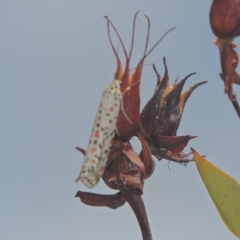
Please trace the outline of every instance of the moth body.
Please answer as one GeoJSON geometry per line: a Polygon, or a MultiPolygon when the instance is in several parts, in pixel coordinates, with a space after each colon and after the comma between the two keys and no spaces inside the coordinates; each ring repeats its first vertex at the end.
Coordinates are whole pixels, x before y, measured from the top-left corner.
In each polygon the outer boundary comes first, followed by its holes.
{"type": "Polygon", "coordinates": [[[117,129],[116,124],[120,109],[121,109],[122,98],[121,87],[121,80],[114,79],[108,88],[103,92],[100,103],[95,120],[93,126],[92,131],[89,142],[79,176],[76,180],[77,181],[81,180],[84,185],[90,188],[94,187],[98,182],[105,168],[111,148],[114,136],[117,129]]]}

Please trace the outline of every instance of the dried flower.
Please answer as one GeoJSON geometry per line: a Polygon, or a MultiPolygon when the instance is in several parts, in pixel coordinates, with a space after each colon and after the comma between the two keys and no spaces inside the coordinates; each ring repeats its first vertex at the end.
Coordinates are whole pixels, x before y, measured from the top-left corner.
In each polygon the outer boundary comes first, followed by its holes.
{"type": "Polygon", "coordinates": [[[154,65],[154,69],[157,75],[157,86],[154,94],[143,109],[141,113],[141,118],[140,133],[147,142],[152,154],[159,159],[165,158],[172,161],[181,162],[187,162],[193,160],[188,158],[188,154],[182,152],[185,147],[188,143],[188,141],[196,137],[191,135],[180,136],[176,136],[186,102],[193,91],[199,86],[206,83],[206,81],[198,83],[188,89],[183,93],[181,93],[184,85],[188,77],[196,73],[191,73],[178,83],[174,83],[173,85],[169,85],[169,76],[165,58],[163,58],[165,69],[165,73],[162,80],[154,65]]]}
{"type": "MultiPolygon", "coordinates": [[[[194,89],[205,82],[198,83],[181,94],[182,89],[187,78],[193,74],[189,75],[180,82],[170,86],[167,67],[164,57],[165,73],[163,80],[155,69],[157,76],[157,86],[154,94],[145,107],[140,116],[140,83],[142,71],[142,67],[145,59],[169,31],[147,52],[150,24],[149,18],[146,16],[148,23],[148,31],[144,53],[138,64],[134,73],[130,76],[130,69],[129,65],[133,48],[135,27],[137,12],[134,17],[133,26],[132,42],[130,50],[128,54],[118,33],[111,21],[106,16],[108,27],[108,32],[110,43],[117,60],[117,70],[114,78],[122,82],[121,90],[123,97],[122,109],[117,120],[117,128],[118,132],[111,144],[111,149],[102,177],[107,186],[113,189],[118,189],[119,193],[107,195],[78,191],[76,195],[85,204],[92,206],[103,206],[115,209],[128,202],[135,214],[141,229],[144,240],[151,240],[152,237],[144,204],[141,196],[143,193],[144,181],[154,172],[155,164],[151,154],[156,156],[158,159],[165,158],[173,161],[182,162],[190,161],[187,154],[182,152],[188,141],[195,137],[190,135],[182,136],[176,136],[185,104],[194,89]],[[110,25],[113,27],[121,43],[126,59],[126,64],[124,72],[122,72],[122,66],[119,57],[110,37],[110,25]],[[143,149],[139,155],[134,151],[129,141],[133,136],[137,136],[140,141],[143,149]]],[[[85,154],[85,149],[77,148],[84,156],[85,154]]]]}
{"type": "Polygon", "coordinates": [[[148,50],[148,46],[150,30],[150,21],[148,16],[144,15],[148,22],[148,30],[147,34],[145,47],[143,56],[138,63],[132,75],[130,73],[130,62],[132,54],[134,44],[134,40],[136,20],[139,11],[137,11],[134,17],[133,24],[132,36],[132,40],[130,50],[128,54],[120,36],[117,30],[107,16],[104,17],[107,19],[108,32],[109,40],[116,58],[117,60],[117,70],[115,74],[115,78],[122,81],[121,91],[123,95],[123,100],[122,109],[117,120],[117,128],[119,134],[115,136],[115,140],[127,141],[131,139],[137,132],[140,119],[140,84],[142,72],[142,67],[146,58],[154,49],[161,41],[167,34],[175,28],[169,30],[157,41],[153,47],[148,50]],[[112,42],[110,35],[110,25],[112,26],[118,37],[121,45],[123,49],[126,61],[125,65],[125,69],[122,74],[122,65],[120,59],[116,50],[112,42]]]}

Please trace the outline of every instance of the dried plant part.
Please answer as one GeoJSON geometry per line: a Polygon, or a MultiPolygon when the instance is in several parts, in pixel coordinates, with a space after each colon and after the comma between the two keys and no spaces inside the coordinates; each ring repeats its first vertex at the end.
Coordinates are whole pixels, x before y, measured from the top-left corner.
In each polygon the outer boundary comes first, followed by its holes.
{"type": "Polygon", "coordinates": [[[183,150],[191,139],[195,137],[190,135],[180,136],[176,136],[185,104],[194,89],[205,82],[198,83],[188,89],[182,94],[182,90],[187,78],[195,73],[189,75],[181,81],[170,86],[167,65],[164,57],[165,74],[162,80],[155,67],[157,78],[157,85],[153,96],[149,101],[140,115],[140,87],[142,67],[146,58],[161,41],[173,28],[166,32],[163,36],[153,47],[148,50],[148,45],[150,29],[150,21],[147,15],[148,29],[145,47],[143,55],[137,65],[133,74],[130,74],[130,62],[134,43],[136,19],[139,11],[135,14],[133,22],[132,39],[129,53],[128,54],[119,34],[109,18],[105,17],[107,20],[108,34],[109,40],[117,61],[117,68],[114,79],[112,83],[103,94],[92,132],[87,150],[81,148],[77,148],[85,157],[83,170],[79,177],[87,187],[93,187],[98,181],[101,176],[107,186],[120,191],[115,194],[107,195],[78,191],[75,197],[79,197],[82,203],[91,206],[107,207],[113,209],[117,208],[128,202],[135,214],[142,232],[143,240],[152,240],[152,237],[146,211],[142,197],[145,179],[151,176],[155,167],[155,163],[152,155],[156,156],[159,160],[164,158],[181,163],[192,161],[188,154],[184,154],[183,150]],[[122,65],[120,59],[111,39],[110,32],[110,26],[116,33],[124,52],[126,62],[124,71],[122,71],[122,65]],[[142,147],[140,154],[136,153],[129,142],[133,136],[137,136],[141,143],[142,147]]]}
{"type": "Polygon", "coordinates": [[[238,55],[235,50],[237,46],[234,42],[234,38],[240,35],[240,0],[213,0],[210,10],[210,25],[214,34],[218,37],[214,42],[219,48],[222,73],[219,75],[224,82],[225,87],[224,91],[228,96],[234,107],[240,119],[240,107],[238,103],[236,95],[233,89],[233,83],[240,85],[240,75],[236,71],[238,63],[238,55]]]}
{"type": "MultiPolygon", "coordinates": [[[[147,146],[142,147],[144,152],[142,159],[134,151],[130,144],[131,143],[124,143],[120,141],[114,141],[111,150],[105,171],[102,176],[105,183],[111,188],[120,190],[115,194],[107,195],[78,191],[75,197],[79,197],[82,203],[90,206],[107,207],[114,209],[122,206],[126,202],[128,202],[135,214],[141,229],[142,235],[144,240],[151,240],[152,238],[151,232],[144,204],[142,198],[144,182],[145,178],[150,176],[154,169],[155,164],[150,156],[150,151],[147,146]]],[[[83,154],[86,153],[82,148],[76,148],[83,154]]],[[[143,146],[145,144],[143,138],[141,141],[143,146]]]]}
{"type": "Polygon", "coordinates": [[[140,117],[140,86],[142,71],[142,67],[146,58],[155,48],[163,39],[167,34],[175,28],[172,28],[165,33],[153,46],[153,47],[148,50],[148,46],[150,31],[150,21],[147,15],[143,15],[146,17],[148,24],[148,28],[144,52],[142,57],[138,63],[136,67],[134,72],[130,75],[130,63],[133,50],[137,15],[138,15],[139,11],[137,11],[134,17],[133,23],[132,36],[131,46],[129,52],[127,52],[119,33],[113,24],[107,16],[104,17],[107,19],[109,40],[116,58],[117,60],[117,69],[122,69],[120,59],[111,39],[110,32],[110,27],[111,25],[115,32],[116,33],[124,52],[125,58],[125,69],[123,73],[116,75],[115,73],[115,78],[120,79],[122,83],[121,92],[125,92],[127,88],[128,90],[123,96],[123,107],[125,115],[121,109],[119,116],[117,120],[117,127],[119,134],[115,136],[115,140],[125,141],[129,141],[133,136],[135,136],[139,127],[140,117]],[[131,124],[125,116],[126,114],[131,120],[131,124]]]}
{"type": "Polygon", "coordinates": [[[191,139],[195,138],[196,136],[187,135],[185,136],[176,136],[186,102],[193,91],[199,86],[206,83],[206,81],[198,83],[188,89],[182,93],[183,86],[188,78],[195,73],[191,73],[179,82],[172,85],[169,84],[169,76],[165,58],[163,58],[165,69],[165,73],[162,80],[154,65],[154,67],[157,77],[157,86],[153,96],[144,107],[141,113],[140,133],[144,138],[148,145],[152,154],[160,160],[163,158],[180,163],[185,163],[193,160],[189,158],[189,154],[185,154],[183,150],[191,139]]]}
{"type": "Polygon", "coordinates": [[[145,59],[160,42],[163,38],[171,29],[148,51],[147,51],[150,27],[150,19],[146,16],[148,23],[148,30],[144,54],[137,66],[135,71],[131,77],[130,74],[130,68],[129,66],[134,43],[135,27],[138,11],[135,15],[133,23],[133,28],[131,48],[128,55],[124,45],[119,34],[114,26],[106,15],[109,40],[117,60],[117,69],[114,80],[110,85],[103,93],[94,123],[88,146],[86,151],[85,158],[82,165],[80,173],[75,181],[81,180],[85,186],[92,188],[97,184],[105,168],[112,142],[116,132],[117,132],[116,139],[126,141],[130,139],[134,135],[135,135],[138,128],[140,111],[140,82],[143,64],[145,59]],[[120,59],[110,37],[110,25],[113,27],[121,43],[126,59],[126,64],[124,73],[122,73],[122,67],[120,59]]]}
{"type": "Polygon", "coordinates": [[[238,55],[234,49],[235,47],[236,49],[236,45],[233,40],[225,39],[217,39],[213,42],[218,46],[220,53],[220,57],[222,72],[220,75],[221,78],[224,82],[225,87],[224,92],[228,94],[228,96],[234,107],[239,117],[240,117],[240,108],[237,100],[236,95],[233,89],[233,83],[240,85],[240,76],[236,71],[239,59],[238,60],[238,55]]]}

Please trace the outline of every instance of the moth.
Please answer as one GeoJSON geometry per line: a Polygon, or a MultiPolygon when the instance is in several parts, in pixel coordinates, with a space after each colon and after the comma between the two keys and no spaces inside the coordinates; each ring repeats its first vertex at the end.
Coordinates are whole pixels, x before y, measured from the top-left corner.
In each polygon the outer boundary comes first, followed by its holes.
{"type": "Polygon", "coordinates": [[[121,80],[114,79],[108,88],[103,92],[100,103],[95,120],[93,126],[89,142],[83,163],[81,169],[80,173],[78,177],[75,181],[81,180],[84,185],[90,188],[94,187],[98,182],[105,168],[111,148],[115,133],[118,133],[116,125],[117,120],[120,110],[122,110],[125,116],[130,123],[132,123],[125,112],[123,106],[123,102],[122,95],[131,88],[124,89],[126,90],[121,94],[121,80]]]}
{"type": "Polygon", "coordinates": [[[121,80],[114,79],[108,88],[103,92],[100,103],[94,123],[91,134],[88,146],[79,176],[75,181],[81,180],[84,185],[90,188],[94,187],[98,182],[104,170],[112,144],[116,129],[116,123],[119,112],[121,108],[122,97],[121,88],[121,80]]]}

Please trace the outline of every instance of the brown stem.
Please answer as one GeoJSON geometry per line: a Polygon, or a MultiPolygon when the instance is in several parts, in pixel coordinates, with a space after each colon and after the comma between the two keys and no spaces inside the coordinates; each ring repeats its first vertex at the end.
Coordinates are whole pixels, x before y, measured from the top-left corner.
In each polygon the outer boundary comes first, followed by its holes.
{"type": "Polygon", "coordinates": [[[138,221],[139,225],[141,229],[143,240],[152,240],[152,236],[145,207],[142,197],[134,193],[134,189],[126,186],[123,182],[124,181],[120,181],[118,185],[119,188],[121,193],[127,201],[131,207],[138,221]]]}

